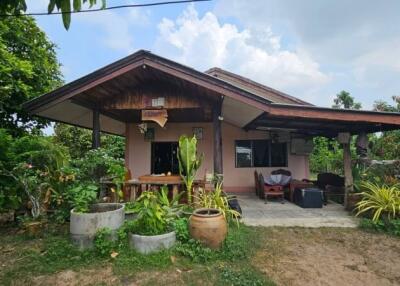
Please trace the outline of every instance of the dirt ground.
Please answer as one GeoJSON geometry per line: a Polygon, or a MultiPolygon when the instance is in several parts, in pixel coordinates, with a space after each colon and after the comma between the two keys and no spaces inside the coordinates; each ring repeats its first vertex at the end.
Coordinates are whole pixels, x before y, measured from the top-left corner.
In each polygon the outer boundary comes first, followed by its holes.
{"type": "MultiPolygon", "coordinates": [[[[262,246],[251,261],[253,267],[257,269],[273,280],[278,285],[375,285],[379,286],[392,285],[400,285],[400,239],[384,235],[369,233],[358,229],[330,228],[311,229],[303,228],[259,228],[257,230],[262,246]]],[[[56,286],[77,285],[81,286],[92,285],[212,285],[214,280],[212,275],[216,276],[216,270],[203,265],[187,270],[180,269],[173,267],[163,270],[139,272],[129,276],[117,275],[110,264],[76,270],[65,270],[58,273],[38,276],[29,281],[29,285],[52,285],[56,286]]],[[[14,247],[3,245],[2,256],[0,260],[0,266],[5,266],[15,259],[14,247]]],[[[36,244],[32,241],[23,243],[23,248],[34,248],[36,244]]],[[[16,252],[22,248],[15,248],[16,252]]],[[[22,285],[17,283],[12,285],[22,285]]]]}
{"type": "Polygon", "coordinates": [[[255,265],[260,268],[279,285],[375,285],[379,286],[390,285],[400,285],[400,239],[388,236],[368,233],[355,229],[337,229],[333,228],[319,229],[274,228],[266,232],[266,240],[265,249],[259,251],[254,260],[255,265]]]}

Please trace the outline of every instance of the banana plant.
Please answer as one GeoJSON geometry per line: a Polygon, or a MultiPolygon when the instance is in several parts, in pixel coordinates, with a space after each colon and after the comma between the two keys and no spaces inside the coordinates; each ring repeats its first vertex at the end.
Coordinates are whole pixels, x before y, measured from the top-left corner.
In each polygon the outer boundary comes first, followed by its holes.
{"type": "Polygon", "coordinates": [[[187,137],[186,135],[182,135],[179,139],[178,153],[179,171],[186,188],[188,204],[190,205],[192,202],[192,190],[193,182],[195,178],[197,172],[201,165],[203,157],[203,154],[199,155],[197,153],[197,140],[195,136],[191,138],[187,137]]]}

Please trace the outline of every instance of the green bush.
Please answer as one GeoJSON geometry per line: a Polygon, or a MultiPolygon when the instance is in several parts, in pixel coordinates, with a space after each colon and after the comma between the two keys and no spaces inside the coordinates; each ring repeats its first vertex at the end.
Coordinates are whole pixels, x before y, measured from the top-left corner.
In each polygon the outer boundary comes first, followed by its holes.
{"type": "Polygon", "coordinates": [[[239,270],[234,269],[225,266],[220,268],[220,279],[223,285],[240,286],[244,285],[253,286],[276,285],[272,281],[266,280],[264,276],[259,272],[254,270],[247,266],[245,266],[239,270]]]}
{"type": "Polygon", "coordinates": [[[176,196],[172,201],[169,200],[167,195],[168,191],[167,187],[163,186],[160,191],[156,192],[148,191],[143,192],[131,208],[131,212],[136,213],[137,217],[136,219],[127,223],[127,231],[141,235],[159,235],[167,232],[172,229],[174,220],[180,215],[182,207],[183,206],[178,203],[180,196],[176,196]]]}
{"type": "Polygon", "coordinates": [[[96,233],[94,240],[94,245],[96,252],[100,254],[102,256],[108,256],[113,251],[116,246],[116,244],[112,239],[112,231],[108,228],[100,228],[96,233]]]}
{"type": "Polygon", "coordinates": [[[120,168],[116,167],[117,166],[123,167],[124,163],[123,159],[117,159],[109,155],[108,151],[102,148],[98,148],[87,152],[84,157],[74,160],[70,163],[79,170],[77,174],[77,179],[81,181],[90,181],[98,183],[103,178],[108,177],[112,177],[116,174],[113,173],[114,170],[118,170],[118,175],[120,175],[120,168]]]}
{"type": "Polygon", "coordinates": [[[76,212],[80,213],[84,213],[89,211],[90,207],[91,204],[94,203],[97,197],[97,193],[98,187],[92,184],[84,185],[86,184],[80,184],[78,185],[73,187],[69,189],[68,190],[66,195],[69,201],[71,206],[76,212]]]}
{"type": "Polygon", "coordinates": [[[384,220],[379,220],[375,222],[374,221],[370,219],[365,218],[360,221],[360,228],[370,231],[385,233],[396,236],[400,236],[400,219],[384,220]]]}

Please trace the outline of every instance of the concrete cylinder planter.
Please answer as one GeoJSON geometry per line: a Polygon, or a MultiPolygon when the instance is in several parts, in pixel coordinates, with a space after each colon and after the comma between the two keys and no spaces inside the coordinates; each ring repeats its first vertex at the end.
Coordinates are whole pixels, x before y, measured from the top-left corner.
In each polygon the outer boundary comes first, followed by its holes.
{"type": "Polygon", "coordinates": [[[71,209],[70,218],[70,233],[73,243],[81,249],[89,248],[93,246],[93,240],[97,231],[102,228],[109,228],[114,234],[123,225],[125,216],[124,211],[124,205],[117,203],[101,203],[92,205],[90,211],[87,213],[78,213],[71,209]]]}
{"type": "Polygon", "coordinates": [[[153,253],[159,251],[163,249],[167,249],[171,247],[175,244],[176,240],[176,235],[175,231],[173,231],[165,234],[150,236],[134,234],[130,233],[129,236],[129,241],[130,247],[140,253],[145,254],[153,253]]]}

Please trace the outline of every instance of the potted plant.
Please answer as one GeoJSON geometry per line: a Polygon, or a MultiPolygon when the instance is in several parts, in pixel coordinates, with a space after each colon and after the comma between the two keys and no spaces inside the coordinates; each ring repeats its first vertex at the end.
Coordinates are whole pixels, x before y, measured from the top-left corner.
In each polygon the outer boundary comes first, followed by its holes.
{"type": "Polygon", "coordinates": [[[177,153],[179,165],[179,172],[185,185],[187,194],[187,199],[189,206],[192,202],[192,190],[193,182],[195,178],[197,171],[200,167],[203,159],[203,153],[198,157],[197,150],[197,140],[195,136],[191,138],[183,135],[179,138],[178,155],[177,153]]]}
{"type": "Polygon", "coordinates": [[[133,209],[137,216],[135,220],[127,222],[127,230],[129,234],[129,241],[130,247],[141,253],[145,254],[155,252],[163,249],[172,247],[175,243],[176,239],[176,235],[172,225],[174,219],[180,215],[181,211],[181,207],[178,203],[180,196],[177,196],[170,202],[167,196],[167,187],[163,186],[159,192],[144,191],[135,203],[133,209]]]}
{"type": "Polygon", "coordinates": [[[130,221],[128,220],[133,220],[137,218],[137,214],[135,212],[135,203],[133,202],[128,202],[126,203],[125,204],[125,220],[130,221]]]}
{"type": "Polygon", "coordinates": [[[72,242],[81,249],[89,248],[93,246],[93,240],[98,230],[104,228],[110,229],[114,235],[123,224],[124,220],[124,206],[119,203],[95,203],[97,196],[98,187],[92,184],[79,184],[68,190],[68,197],[73,208],[70,213],[70,231],[72,242]]]}
{"type": "Polygon", "coordinates": [[[234,210],[229,207],[229,201],[231,198],[224,193],[222,189],[222,179],[216,182],[214,191],[208,192],[204,190],[200,190],[197,196],[197,201],[201,208],[195,210],[189,220],[189,230],[190,234],[194,239],[198,240],[211,249],[218,249],[222,244],[226,237],[228,229],[227,226],[227,220],[234,220],[238,225],[238,220],[240,217],[240,213],[234,210]]]}

